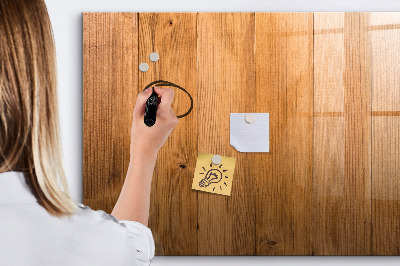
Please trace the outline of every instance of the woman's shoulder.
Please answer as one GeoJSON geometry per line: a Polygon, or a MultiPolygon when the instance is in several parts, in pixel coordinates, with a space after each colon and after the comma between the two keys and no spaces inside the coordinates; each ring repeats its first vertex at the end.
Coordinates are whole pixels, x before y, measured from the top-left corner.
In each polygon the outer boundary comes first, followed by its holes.
{"type": "Polygon", "coordinates": [[[88,206],[78,202],[76,202],[77,207],[78,207],[74,215],[77,217],[82,218],[89,219],[94,222],[99,222],[110,221],[116,224],[120,224],[118,219],[114,216],[105,212],[106,211],[100,210],[94,210],[88,206]]]}

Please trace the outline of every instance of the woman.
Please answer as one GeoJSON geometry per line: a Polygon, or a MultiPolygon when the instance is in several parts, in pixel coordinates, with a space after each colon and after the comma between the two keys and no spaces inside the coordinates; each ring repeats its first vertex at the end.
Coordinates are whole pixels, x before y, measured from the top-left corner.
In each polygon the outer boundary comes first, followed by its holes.
{"type": "Polygon", "coordinates": [[[123,188],[111,215],[91,209],[75,202],[70,198],[62,166],[58,121],[55,54],[51,25],[44,0],[0,0],[0,213],[0,265],[149,265],[154,253],[154,243],[151,232],[147,226],[148,221],[151,180],[158,151],[178,122],[171,106],[174,94],[172,89],[154,89],[162,98],[157,115],[157,123],[149,129],[143,122],[144,111],[146,99],[150,96],[151,90],[140,93],[134,110],[131,134],[131,160],[123,188]]]}

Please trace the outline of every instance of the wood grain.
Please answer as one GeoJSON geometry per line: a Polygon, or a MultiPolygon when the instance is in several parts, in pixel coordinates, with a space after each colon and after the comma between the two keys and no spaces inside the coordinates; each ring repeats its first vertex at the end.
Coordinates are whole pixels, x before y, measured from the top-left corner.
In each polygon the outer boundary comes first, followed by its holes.
{"type": "Polygon", "coordinates": [[[341,29],[333,33],[318,35],[314,36],[314,137],[313,188],[313,205],[314,209],[313,222],[313,251],[315,255],[328,254],[339,254],[344,251],[340,249],[346,236],[343,229],[343,217],[345,217],[344,202],[345,157],[345,143],[344,139],[345,131],[345,113],[344,96],[345,92],[344,79],[345,61],[344,30],[344,13],[314,13],[314,29],[328,31],[332,29],[341,29]]]}
{"type": "MultiPolygon", "coordinates": [[[[148,225],[152,230],[156,245],[156,254],[161,255],[197,255],[197,192],[191,189],[191,185],[197,156],[197,112],[195,108],[187,117],[180,119],[179,123],[159,152],[152,186],[150,220],[148,225]]],[[[148,62],[150,67],[149,72],[139,72],[139,88],[143,88],[151,82],[160,79],[172,82],[186,89],[196,102],[197,82],[196,59],[196,13],[139,13],[139,62],[148,62]],[[160,60],[156,63],[149,61],[149,54],[156,51],[160,56],[160,60]]],[[[176,89],[172,107],[177,115],[185,113],[190,107],[190,98],[183,92],[176,89]]]]}
{"type": "MultiPolygon", "coordinates": [[[[372,231],[372,253],[375,255],[400,255],[400,204],[400,116],[373,117],[372,124],[372,231]]],[[[400,59],[399,55],[400,47],[400,29],[388,30],[371,31],[372,53],[372,96],[373,94],[372,107],[373,111],[392,111],[400,113],[400,59]]],[[[385,25],[400,24],[400,13],[375,13],[371,15],[371,24],[381,26],[383,29],[385,25]]]]}
{"type": "Polygon", "coordinates": [[[398,256],[400,253],[400,241],[398,236],[400,235],[400,207],[399,200],[400,182],[399,178],[400,168],[400,117],[374,117],[372,134],[373,138],[373,142],[372,151],[374,155],[372,163],[372,220],[373,228],[372,226],[373,255],[394,255],[398,256]]]}
{"type": "Polygon", "coordinates": [[[312,158],[312,132],[313,70],[312,59],[313,45],[312,40],[313,26],[312,13],[256,13],[256,62],[257,112],[268,112],[270,116],[270,152],[266,154],[257,154],[257,201],[256,210],[257,232],[257,255],[304,255],[311,254],[312,158]]]}
{"type": "Polygon", "coordinates": [[[236,158],[235,176],[233,180],[232,193],[230,197],[202,192],[198,192],[198,255],[255,255],[255,179],[256,173],[254,155],[250,153],[240,153],[230,146],[229,139],[229,113],[238,112],[255,112],[255,100],[254,93],[255,89],[254,44],[254,14],[246,13],[198,13],[198,112],[199,126],[198,142],[199,152],[231,156],[236,158]]]}
{"type": "MultiPolygon", "coordinates": [[[[157,255],[400,255],[400,68],[400,13],[84,13],[83,18],[83,105],[84,203],[95,209],[111,211],[120,192],[129,161],[131,114],[137,93],[149,83],[160,78],[185,87],[194,98],[194,109],[188,117],[183,118],[159,153],[152,186],[150,218],[149,224],[155,238],[157,255]],[[229,144],[229,113],[269,112],[270,116],[270,153],[240,153],[229,144]],[[237,159],[231,197],[191,190],[191,185],[198,152],[231,156],[237,159]],[[146,61],[151,68],[146,73],[138,72],[138,65],[146,61]],[[149,62],[150,52],[158,52],[161,58],[157,63],[149,62]]],[[[191,103],[183,92],[177,90],[172,108],[178,114],[184,113],[191,103]]]]}
{"type": "Polygon", "coordinates": [[[363,255],[371,252],[371,180],[371,69],[370,46],[369,33],[367,29],[369,17],[368,13],[349,13],[345,15],[344,35],[345,33],[345,52],[346,56],[345,71],[345,158],[345,171],[346,175],[345,182],[346,213],[345,222],[345,230],[346,238],[353,241],[348,241],[347,248],[342,254],[355,255],[363,255]]]}
{"type": "Polygon", "coordinates": [[[83,148],[83,176],[84,203],[95,209],[101,209],[109,213],[112,211],[124,181],[129,162],[130,132],[132,113],[137,92],[137,88],[138,80],[136,63],[138,59],[138,52],[137,13],[83,13],[83,20],[83,77],[83,95],[84,99],[83,108],[83,137],[84,141],[83,148]]]}
{"type": "MultiPolygon", "coordinates": [[[[371,112],[371,91],[370,58],[368,32],[366,30],[368,15],[361,13],[347,13],[343,15],[339,14],[325,14],[316,22],[323,24],[323,20],[333,20],[332,17],[343,18],[343,32],[330,37],[331,45],[314,45],[318,49],[314,51],[315,57],[325,59],[315,61],[315,68],[317,73],[323,73],[326,62],[333,61],[342,56],[343,68],[342,73],[337,73],[336,83],[315,83],[315,95],[323,95],[323,101],[319,103],[319,111],[327,112],[344,109],[344,117],[319,118],[315,120],[314,133],[314,195],[314,254],[321,255],[364,255],[370,253],[371,219],[371,112]],[[328,90],[331,85],[337,90],[328,90]],[[343,48],[343,54],[336,53],[343,48]],[[343,80],[338,77],[342,74],[343,80]],[[322,67],[322,71],[316,70],[322,67]],[[341,105],[339,109],[337,102],[341,105]]],[[[327,39],[319,39],[315,41],[327,42],[327,39]]]]}
{"type": "Polygon", "coordinates": [[[344,114],[344,58],[344,36],[343,32],[344,22],[344,13],[314,13],[314,31],[323,31],[328,32],[332,29],[340,29],[340,31],[331,33],[321,34],[314,35],[314,51],[313,55],[314,63],[314,113],[341,112],[344,114]]]}

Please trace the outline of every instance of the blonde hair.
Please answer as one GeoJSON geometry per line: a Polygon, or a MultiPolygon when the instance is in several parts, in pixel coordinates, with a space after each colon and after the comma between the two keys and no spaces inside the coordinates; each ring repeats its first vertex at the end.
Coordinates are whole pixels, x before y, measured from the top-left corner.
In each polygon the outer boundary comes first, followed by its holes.
{"type": "Polygon", "coordinates": [[[45,4],[43,0],[0,0],[0,150],[0,172],[13,171],[23,172],[27,183],[40,204],[50,213],[57,216],[69,215],[75,212],[76,206],[70,196],[62,165],[62,156],[59,129],[57,94],[57,84],[55,54],[53,35],[50,21],[45,4]]]}

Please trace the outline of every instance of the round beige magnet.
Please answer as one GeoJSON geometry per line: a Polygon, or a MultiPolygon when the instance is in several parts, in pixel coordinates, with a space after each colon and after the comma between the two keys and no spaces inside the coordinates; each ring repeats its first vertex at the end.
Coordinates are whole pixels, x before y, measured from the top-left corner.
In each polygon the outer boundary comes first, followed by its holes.
{"type": "Polygon", "coordinates": [[[148,64],[143,62],[143,64],[142,62],[139,66],[139,70],[142,72],[147,72],[149,68],[149,65],[148,64]]]}
{"type": "Polygon", "coordinates": [[[150,61],[155,62],[157,62],[159,60],[159,56],[156,52],[152,52],[154,53],[151,53],[149,57],[150,59],[150,61]]]}
{"type": "Polygon", "coordinates": [[[212,163],[216,165],[217,165],[221,164],[222,160],[221,156],[217,155],[214,155],[212,158],[212,163]]]}
{"type": "Polygon", "coordinates": [[[252,124],[255,120],[255,116],[252,114],[247,114],[245,117],[245,121],[248,123],[252,124]]]}

